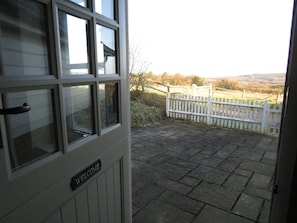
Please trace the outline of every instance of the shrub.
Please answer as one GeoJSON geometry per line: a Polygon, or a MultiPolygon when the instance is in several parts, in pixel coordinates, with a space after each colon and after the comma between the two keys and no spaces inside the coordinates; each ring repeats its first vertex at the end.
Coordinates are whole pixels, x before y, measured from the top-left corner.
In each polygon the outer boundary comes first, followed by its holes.
{"type": "Polygon", "coordinates": [[[157,124],[162,118],[162,114],[161,110],[154,106],[149,106],[137,101],[131,101],[130,111],[131,127],[148,126],[148,125],[157,124]]]}
{"type": "Polygon", "coordinates": [[[231,80],[225,79],[221,79],[217,81],[216,82],[216,87],[232,90],[241,90],[241,88],[238,81],[231,80]]]}
{"type": "Polygon", "coordinates": [[[203,86],[204,84],[204,78],[197,76],[193,76],[191,82],[191,83],[196,85],[199,86],[203,86]]]}
{"type": "Polygon", "coordinates": [[[135,101],[139,102],[148,106],[152,106],[158,108],[161,112],[163,116],[165,116],[166,108],[166,97],[167,96],[154,93],[143,92],[138,90],[139,91],[131,91],[130,93],[130,97],[131,101],[135,101]]]}
{"type": "Polygon", "coordinates": [[[145,126],[156,124],[166,116],[166,99],[165,95],[162,95],[154,93],[144,92],[135,90],[130,92],[130,97],[131,101],[130,108],[130,113],[131,125],[132,127],[145,126]]]}

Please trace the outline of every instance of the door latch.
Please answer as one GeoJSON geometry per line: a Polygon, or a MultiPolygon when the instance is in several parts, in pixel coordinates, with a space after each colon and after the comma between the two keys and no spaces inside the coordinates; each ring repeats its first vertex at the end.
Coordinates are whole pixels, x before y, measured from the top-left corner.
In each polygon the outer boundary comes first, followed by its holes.
{"type": "Polygon", "coordinates": [[[31,106],[26,103],[25,102],[22,106],[11,108],[4,109],[0,109],[0,115],[5,115],[18,114],[27,112],[31,110],[31,106]]]}
{"type": "Polygon", "coordinates": [[[273,194],[278,194],[278,185],[276,183],[273,187],[273,194]]]}

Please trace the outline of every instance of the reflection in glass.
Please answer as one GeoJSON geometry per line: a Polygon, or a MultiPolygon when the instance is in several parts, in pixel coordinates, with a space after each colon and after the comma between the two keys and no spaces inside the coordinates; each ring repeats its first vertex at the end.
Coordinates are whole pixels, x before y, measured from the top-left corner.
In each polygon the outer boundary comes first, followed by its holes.
{"type": "Polygon", "coordinates": [[[76,3],[81,6],[86,7],[87,3],[86,4],[86,0],[69,0],[71,1],[75,3],[76,3]]]}
{"type": "Polygon", "coordinates": [[[98,68],[98,74],[115,74],[116,72],[116,62],[115,35],[115,31],[111,29],[98,25],[96,25],[97,45],[98,68]]]}
{"type": "Polygon", "coordinates": [[[96,12],[105,16],[109,18],[114,19],[114,0],[95,0],[95,10],[96,12]]]}
{"type": "Polygon", "coordinates": [[[119,110],[118,89],[118,83],[106,83],[104,84],[99,84],[99,98],[100,102],[101,120],[101,128],[105,128],[109,126],[114,124],[119,123],[119,110]]]}
{"type": "Polygon", "coordinates": [[[88,74],[89,72],[88,46],[87,39],[87,30],[88,22],[85,20],[65,13],[59,10],[59,19],[60,41],[61,48],[62,66],[62,71],[63,75],[77,75],[88,74]]]}
{"type": "Polygon", "coordinates": [[[0,56],[0,75],[9,76],[25,76],[50,75],[49,66],[46,29],[48,26],[44,18],[46,18],[46,13],[44,5],[29,0],[18,1],[2,0],[0,10],[0,56]]]}
{"type": "Polygon", "coordinates": [[[64,87],[64,97],[65,109],[67,128],[68,143],[71,143],[94,134],[93,118],[92,99],[91,89],[89,85],[82,85],[78,86],[64,87]]]}
{"type": "Polygon", "coordinates": [[[10,108],[22,106],[23,103],[27,103],[31,106],[31,110],[25,113],[10,115],[6,115],[5,118],[7,126],[7,131],[11,164],[12,169],[15,169],[31,162],[42,158],[57,151],[57,144],[55,124],[53,113],[52,96],[52,90],[34,90],[30,91],[8,93],[3,96],[4,108],[10,108]]]}

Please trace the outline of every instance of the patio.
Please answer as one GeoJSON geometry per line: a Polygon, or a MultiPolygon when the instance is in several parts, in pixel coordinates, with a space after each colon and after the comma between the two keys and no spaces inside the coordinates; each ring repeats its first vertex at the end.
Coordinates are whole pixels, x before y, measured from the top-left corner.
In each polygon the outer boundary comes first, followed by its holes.
{"type": "Polygon", "coordinates": [[[224,129],[206,125],[192,124],[182,121],[166,120],[159,125],[150,127],[133,129],[131,135],[132,157],[132,185],[133,207],[133,223],[142,223],[173,222],[214,223],[218,222],[239,223],[268,222],[274,169],[277,153],[278,138],[265,135],[231,129],[224,129]]]}

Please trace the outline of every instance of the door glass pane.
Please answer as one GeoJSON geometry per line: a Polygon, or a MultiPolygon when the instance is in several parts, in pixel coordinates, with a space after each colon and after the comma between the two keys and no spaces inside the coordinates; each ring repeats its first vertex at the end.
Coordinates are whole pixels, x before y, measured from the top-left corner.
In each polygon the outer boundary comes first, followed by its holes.
{"type": "Polygon", "coordinates": [[[76,3],[81,6],[86,7],[87,5],[87,4],[86,0],[70,0],[75,3],[76,3]]]}
{"type": "Polygon", "coordinates": [[[119,123],[119,103],[118,96],[119,98],[118,91],[118,83],[105,83],[103,84],[99,84],[99,97],[100,101],[101,121],[101,128],[105,128],[109,126],[114,124],[119,123]]]}
{"type": "Polygon", "coordinates": [[[113,30],[100,25],[96,25],[97,45],[98,68],[98,74],[115,74],[116,72],[116,60],[115,31],[113,30]]]}
{"type": "Polygon", "coordinates": [[[83,138],[85,138],[93,134],[94,134],[94,127],[93,112],[91,87],[88,85],[82,85],[78,86],[64,87],[64,99],[66,119],[67,127],[67,131],[68,143],[71,143],[83,138]]]}
{"type": "Polygon", "coordinates": [[[88,53],[87,30],[88,24],[87,20],[76,17],[65,13],[59,10],[59,23],[60,39],[62,66],[62,75],[81,75],[89,73],[89,62],[88,53]]]}
{"type": "Polygon", "coordinates": [[[7,127],[10,157],[12,169],[15,169],[31,162],[39,159],[55,152],[58,150],[57,145],[55,122],[53,114],[52,95],[52,90],[33,90],[31,91],[8,93],[3,96],[4,108],[10,108],[19,107],[26,103],[32,108],[29,111],[24,113],[5,115],[5,119],[7,127]]]}
{"type": "Polygon", "coordinates": [[[2,0],[0,10],[0,76],[25,76],[48,75],[50,74],[49,69],[48,49],[47,42],[46,27],[48,27],[46,20],[45,21],[46,15],[44,5],[31,1],[26,0],[20,1],[2,0]]]}
{"type": "Polygon", "coordinates": [[[95,10],[96,12],[105,16],[109,18],[114,19],[114,0],[95,0],[95,10]]]}

